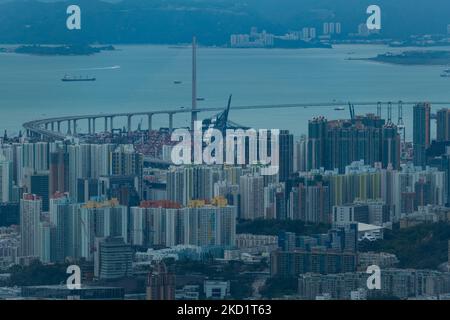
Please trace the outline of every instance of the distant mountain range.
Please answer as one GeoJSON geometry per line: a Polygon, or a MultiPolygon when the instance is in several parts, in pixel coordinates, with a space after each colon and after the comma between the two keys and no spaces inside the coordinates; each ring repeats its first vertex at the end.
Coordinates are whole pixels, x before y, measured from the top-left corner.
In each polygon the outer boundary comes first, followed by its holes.
{"type": "Polygon", "coordinates": [[[106,1],[92,0],[73,0],[69,1],[45,0],[0,0],[0,43],[38,43],[42,44],[59,43],[140,43],[169,44],[188,43],[194,34],[198,36],[200,43],[207,45],[223,45],[229,41],[229,35],[233,33],[248,33],[252,25],[280,35],[290,30],[298,30],[305,26],[317,27],[320,34],[324,22],[341,22],[343,34],[356,32],[358,25],[367,19],[366,8],[375,2],[382,7],[382,36],[390,38],[401,39],[413,34],[445,33],[450,20],[450,1],[446,0],[267,0],[113,0],[106,1]],[[79,4],[82,9],[82,31],[67,31],[66,26],[66,7],[70,4],[79,4]]]}

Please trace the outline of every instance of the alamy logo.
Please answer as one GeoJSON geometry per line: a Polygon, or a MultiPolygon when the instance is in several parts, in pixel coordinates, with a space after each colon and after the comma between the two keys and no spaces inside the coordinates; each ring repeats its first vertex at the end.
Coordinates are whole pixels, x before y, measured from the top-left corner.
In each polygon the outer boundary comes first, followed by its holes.
{"type": "Polygon", "coordinates": [[[372,265],[368,267],[366,273],[368,274],[372,274],[368,277],[367,282],[367,288],[370,290],[378,289],[377,290],[381,289],[381,271],[379,266],[375,265],[372,265]]]}
{"type": "Polygon", "coordinates": [[[367,22],[367,26],[368,30],[380,30],[381,28],[381,10],[379,6],[377,5],[370,5],[367,9],[367,14],[372,14],[368,17],[367,22]]]}
{"type": "Polygon", "coordinates": [[[66,13],[70,15],[67,19],[66,24],[67,28],[70,30],[80,30],[81,28],[81,10],[79,6],[75,5],[70,5],[67,9],[66,13]]]}
{"type": "Polygon", "coordinates": [[[81,289],[81,270],[79,266],[77,265],[70,265],[67,269],[66,273],[71,275],[67,278],[66,284],[68,289],[71,290],[77,289],[81,289]]]}
{"type": "Polygon", "coordinates": [[[172,148],[171,159],[174,165],[179,165],[201,164],[212,165],[216,164],[237,165],[262,165],[261,172],[262,175],[274,175],[278,173],[279,169],[279,137],[280,131],[277,129],[266,130],[268,129],[249,129],[245,130],[241,129],[227,129],[225,138],[221,131],[213,128],[209,128],[203,132],[203,125],[202,121],[196,121],[194,125],[193,139],[192,141],[190,131],[186,129],[177,129],[172,133],[171,140],[179,143],[172,148]],[[270,157],[269,154],[269,141],[270,143],[270,157]]]}

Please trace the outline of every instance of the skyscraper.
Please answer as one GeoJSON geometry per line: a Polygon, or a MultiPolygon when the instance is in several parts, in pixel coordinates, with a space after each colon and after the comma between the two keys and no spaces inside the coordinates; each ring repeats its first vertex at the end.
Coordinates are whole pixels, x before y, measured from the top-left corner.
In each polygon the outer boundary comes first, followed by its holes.
{"type": "Polygon", "coordinates": [[[426,164],[426,150],[430,144],[430,117],[431,107],[429,103],[421,103],[414,106],[413,111],[413,138],[414,160],[414,165],[424,167],[426,164]]]}
{"type": "MultiPolygon", "coordinates": [[[[100,177],[98,180],[98,193],[99,197],[110,199],[117,199],[121,205],[128,206],[134,206],[139,204],[140,200],[140,186],[141,186],[139,177],[134,175],[130,176],[117,176],[113,175],[113,176],[100,177]]],[[[95,193],[95,190],[89,191],[95,193]]],[[[95,189],[94,185],[92,189],[95,189]]],[[[85,192],[83,196],[86,196],[85,192]]]]}
{"type": "Polygon", "coordinates": [[[198,200],[192,201],[188,207],[181,208],[179,204],[169,201],[143,201],[140,207],[130,207],[130,238],[132,245],[143,247],[159,246],[170,247],[178,245],[213,246],[231,247],[235,245],[237,207],[228,205],[226,199],[219,197],[212,199],[211,205],[207,205],[204,201],[198,200]]]}
{"type": "Polygon", "coordinates": [[[77,201],[77,182],[79,178],[90,178],[89,168],[90,162],[89,157],[91,153],[90,152],[89,145],[85,144],[81,145],[77,144],[68,146],[69,160],[69,193],[72,200],[77,201]]]}
{"type": "Polygon", "coordinates": [[[301,220],[305,222],[320,223],[330,223],[331,221],[330,213],[331,209],[330,196],[330,189],[327,183],[311,179],[301,178],[300,180],[295,182],[289,196],[289,218],[293,220],[301,220]]]}
{"type": "Polygon", "coordinates": [[[86,203],[91,200],[91,199],[99,196],[99,181],[98,179],[90,178],[87,178],[83,179],[78,179],[77,182],[77,202],[80,203],[86,203]]]}
{"type": "Polygon", "coordinates": [[[22,155],[23,167],[29,169],[33,172],[38,171],[44,171],[48,170],[49,166],[49,144],[46,142],[38,142],[36,143],[24,143],[22,146],[22,155]]]}
{"type": "Polygon", "coordinates": [[[214,184],[213,175],[213,168],[203,165],[187,167],[179,167],[170,169],[167,173],[167,196],[169,200],[182,204],[186,206],[191,200],[211,200],[213,197],[213,188],[214,184]]]}
{"type": "Polygon", "coordinates": [[[308,144],[308,140],[306,136],[302,136],[298,142],[297,140],[294,144],[293,165],[293,172],[299,172],[297,171],[303,172],[307,171],[307,156],[308,144]]]}
{"type": "Polygon", "coordinates": [[[30,192],[37,195],[41,197],[42,201],[42,209],[45,213],[49,211],[49,201],[50,197],[49,192],[49,174],[47,170],[47,172],[43,172],[34,174],[30,176],[30,192]]]}
{"type": "Polygon", "coordinates": [[[412,165],[402,165],[402,171],[396,172],[393,178],[393,202],[395,206],[395,219],[399,219],[402,213],[411,213],[417,205],[424,205],[429,204],[441,206],[445,205],[445,187],[446,183],[445,178],[445,172],[441,171],[433,167],[428,167],[424,170],[420,169],[420,167],[415,167],[412,165]]]}
{"type": "Polygon", "coordinates": [[[70,212],[71,208],[69,195],[66,193],[56,193],[52,195],[50,202],[49,208],[50,218],[50,222],[54,227],[54,240],[52,244],[53,248],[52,253],[52,261],[59,262],[64,262],[65,258],[69,256],[70,248],[69,249],[70,241],[69,233],[73,228],[70,222],[70,212]]]}
{"type": "Polygon", "coordinates": [[[56,151],[50,153],[49,178],[49,194],[52,195],[58,192],[69,192],[69,156],[67,152],[61,148],[56,151]]]}
{"type": "Polygon", "coordinates": [[[390,164],[396,169],[400,166],[400,137],[397,131],[397,126],[390,124],[386,125],[384,120],[372,114],[362,116],[356,116],[354,119],[329,121],[322,117],[316,118],[309,122],[308,150],[307,151],[307,166],[309,170],[324,168],[328,170],[338,169],[340,173],[344,172],[346,166],[355,161],[363,160],[366,165],[372,165],[381,162],[385,168],[390,164]]]}
{"type": "Polygon", "coordinates": [[[202,201],[193,204],[191,208],[187,208],[181,209],[181,218],[184,236],[184,244],[188,244],[200,246],[219,246],[230,247],[235,246],[237,208],[234,206],[228,206],[226,200],[222,198],[215,198],[212,205],[205,205],[202,201]]]}
{"type": "Polygon", "coordinates": [[[437,136],[436,134],[437,141],[450,141],[450,109],[444,108],[446,109],[442,109],[437,112],[437,126],[436,128],[437,132],[437,136]]]}
{"type": "Polygon", "coordinates": [[[416,211],[419,207],[434,203],[433,202],[432,186],[430,181],[426,181],[422,179],[421,179],[415,183],[414,187],[415,193],[414,208],[416,211]]]}
{"type": "Polygon", "coordinates": [[[445,181],[446,199],[445,204],[446,206],[450,206],[450,147],[446,147],[446,152],[442,157],[441,168],[445,173],[445,181]]]}
{"type": "Polygon", "coordinates": [[[20,202],[20,216],[21,238],[21,256],[33,256],[37,257],[40,255],[39,236],[39,229],[40,217],[42,209],[42,200],[39,196],[31,194],[24,194],[20,202]]]}
{"type": "Polygon", "coordinates": [[[323,117],[319,117],[314,119],[310,121],[309,120],[308,131],[307,160],[307,170],[325,168],[325,163],[326,157],[325,150],[326,152],[327,120],[323,117]]]}
{"type": "Polygon", "coordinates": [[[293,139],[293,135],[287,130],[281,130],[279,137],[279,181],[284,182],[288,180],[290,176],[293,172],[294,145],[293,139]]]}
{"type": "Polygon", "coordinates": [[[400,168],[400,136],[396,126],[391,124],[386,124],[382,130],[382,165],[384,169],[390,167],[396,169],[400,168]]]}
{"type": "Polygon", "coordinates": [[[10,202],[12,198],[12,187],[13,183],[12,174],[13,176],[12,167],[12,162],[7,160],[1,153],[0,155],[0,202],[10,202]]]}
{"type": "Polygon", "coordinates": [[[38,226],[38,237],[34,240],[38,245],[38,255],[41,262],[46,264],[53,261],[55,245],[55,226],[47,221],[41,221],[38,226]]]}
{"type": "Polygon", "coordinates": [[[133,171],[132,175],[135,175],[134,170],[140,172],[142,171],[137,169],[140,165],[134,166],[136,163],[132,156],[128,157],[129,153],[128,154],[129,147],[125,147],[123,148],[125,155],[121,152],[121,147],[117,151],[114,164],[112,160],[112,153],[114,150],[114,144],[75,144],[67,146],[68,160],[69,165],[68,174],[68,188],[71,199],[75,202],[78,198],[78,179],[88,179],[90,178],[97,179],[101,176],[108,176],[112,174],[122,174],[122,172],[126,172],[133,171]],[[114,173],[111,171],[113,166],[115,169],[114,173]]]}
{"type": "Polygon", "coordinates": [[[340,172],[344,172],[346,166],[350,164],[354,161],[364,160],[364,164],[372,165],[382,160],[382,129],[384,121],[373,115],[368,115],[364,117],[359,117],[353,120],[332,121],[328,122],[327,133],[327,140],[325,157],[326,169],[332,170],[337,168],[340,172]]]}
{"type": "Polygon", "coordinates": [[[167,199],[180,204],[187,204],[187,199],[185,202],[184,181],[184,171],[180,168],[171,168],[166,174],[166,181],[167,199]]]}
{"type": "Polygon", "coordinates": [[[80,217],[79,221],[80,225],[80,239],[79,243],[80,247],[80,255],[88,260],[92,261],[95,250],[95,238],[118,237],[122,237],[127,244],[128,240],[128,218],[127,207],[119,205],[118,201],[114,199],[109,201],[102,201],[102,199],[97,199],[100,201],[91,201],[82,206],[79,213],[80,217]]]}
{"type": "Polygon", "coordinates": [[[133,145],[121,145],[112,153],[111,160],[111,175],[135,175],[141,177],[143,168],[143,155],[135,151],[133,145]]]}
{"type": "Polygon", "coordinates": [[[287,200],[285,188],[284,183],[269,183],[269,185],[264,188],[264,217],[267,219],[272,219],[287,220],[287,200]]]}
{"type": "Polygon", "coordinates": [[[150,225],[149,220],[150,213],[148,209],[142,206],[138,207],[130,207],[130,241],[131,245],[135,246],[144,247],[149,247],[152,245],[150,233],[150,225]]]}
{"type": "Polygon", "coordinates": [[[19,203],[0,203],[0,227],[8,227],[12,225],[19,225],[20,215],[20,208],[19,203]]]}
{"type": "Polygon", "coordinates": [[[261,175],[254,175],[248,174],[240,177],[240,200],[241,208],[240,217],[241,219],[252,220],[259,219],[264,217],[264,203],[263,199],[264,191],[264,179],[261,175]]]}

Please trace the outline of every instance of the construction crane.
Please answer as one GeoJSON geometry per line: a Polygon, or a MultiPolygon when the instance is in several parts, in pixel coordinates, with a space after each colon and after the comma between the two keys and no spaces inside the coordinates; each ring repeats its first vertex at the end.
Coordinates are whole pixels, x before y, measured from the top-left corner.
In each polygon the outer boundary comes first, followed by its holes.
{"type": "Polygon", "coordinates": [[[405,134],[405,125],[403,119],[403,103],[404,102],[400,101],[398,103],[398,116],[397,127],[402,139],[402,141],[404,144],[406,139],[405,134]]]}
{"type": "Polygon", "coordinates": [[[214,128],[220,131],[225,135],[227,129],[240,129],[247,130],[251,128],[241,125],[229,120],[229,115],[231,106],[232,98],[231,94],[228,99],[228,103],[226,108],[221,112],[217,114],[210,118],[203,120],[203,131],[214,128]]]}
{"type": "Polygon", "coordinates": [[[387,123],[388,125],[392,124],[392,103],[390,102],[388,102],[388,116],[387,123]]]}
{"type": "Polygon", "coordinates": [[[204,130],[206,130],[210,128],[214,128],[218,129],[223,132],[226,128],[226,127],[228,120],[229,110],[231,106],[231,102],[232,96],[231,94],[229,97],[227,106],[225,110],[220,113],[215,115],[212,117],[203,121],[204,130]]]}

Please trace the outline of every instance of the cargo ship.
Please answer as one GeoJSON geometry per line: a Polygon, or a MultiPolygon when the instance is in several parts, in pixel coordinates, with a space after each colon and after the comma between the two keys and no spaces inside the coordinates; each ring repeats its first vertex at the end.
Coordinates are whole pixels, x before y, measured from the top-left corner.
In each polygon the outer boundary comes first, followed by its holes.
{"type": "Polygon", "coordinates": [[[61,80],[61,81],[66,82],[79,82],[92,81],[96,81],[96,78],[94,77],[80,77],[82,76],[77,77],[73,76],[69,76],[65,75],[61,80]]]}

